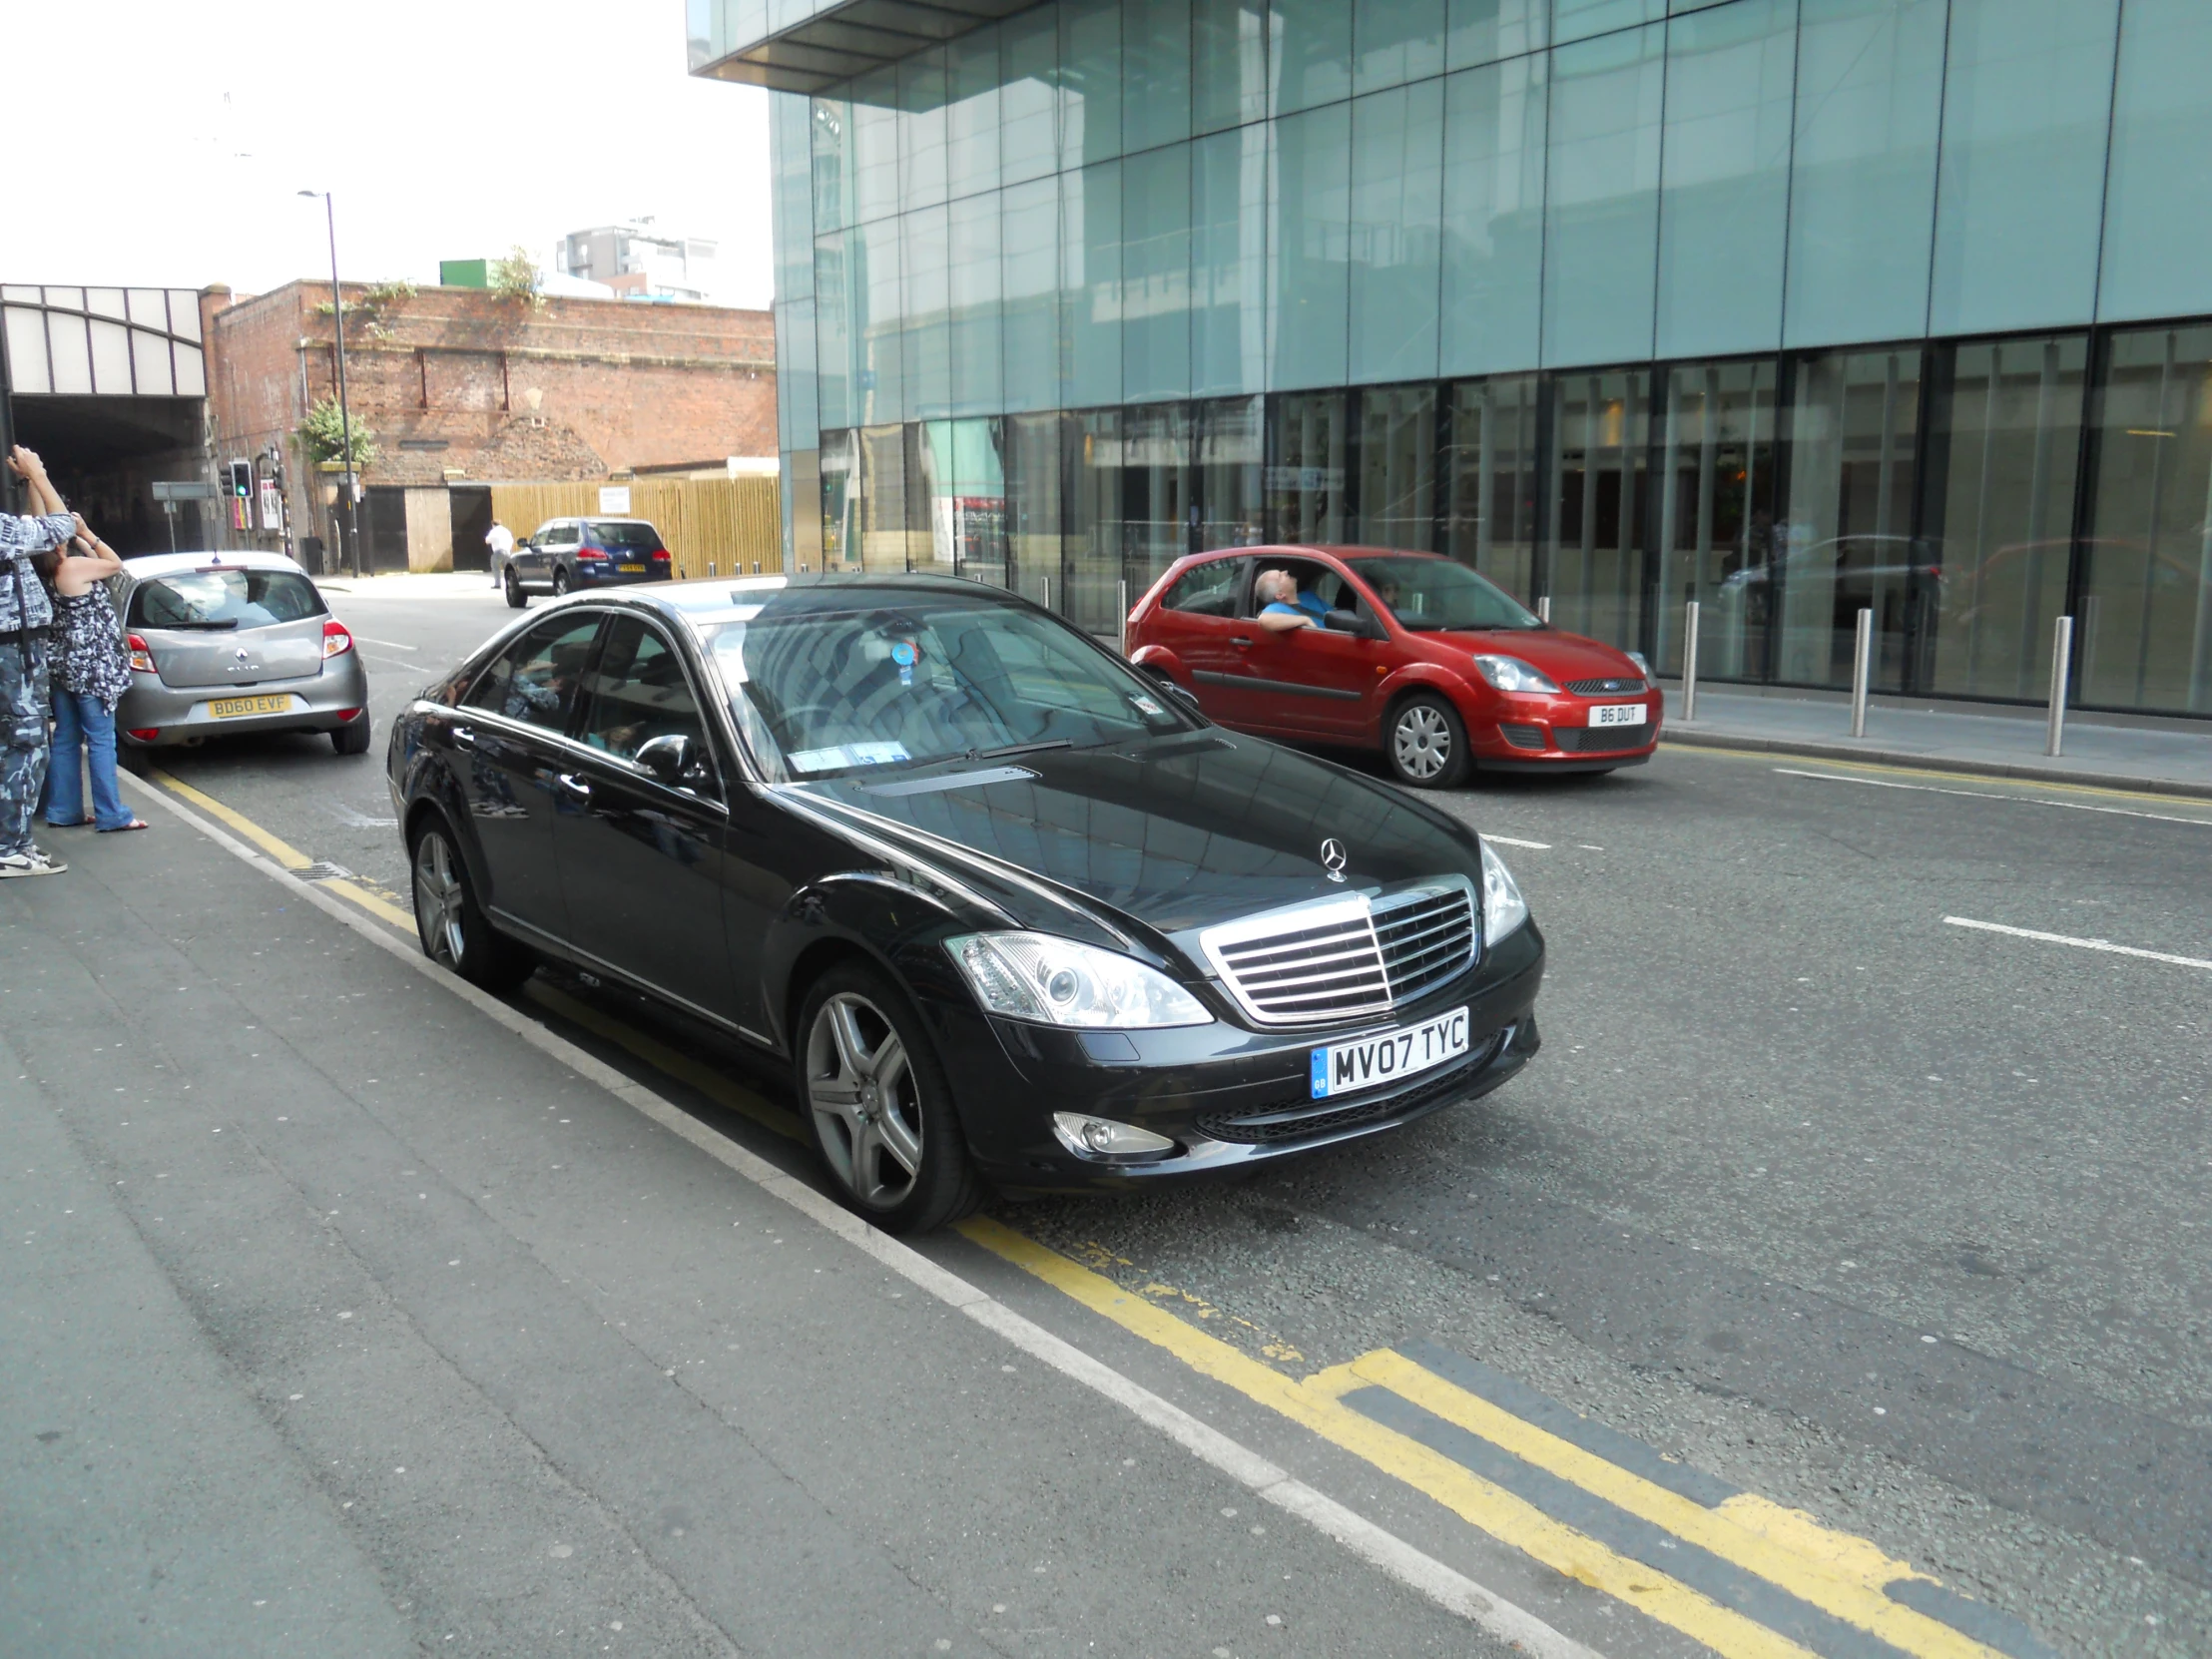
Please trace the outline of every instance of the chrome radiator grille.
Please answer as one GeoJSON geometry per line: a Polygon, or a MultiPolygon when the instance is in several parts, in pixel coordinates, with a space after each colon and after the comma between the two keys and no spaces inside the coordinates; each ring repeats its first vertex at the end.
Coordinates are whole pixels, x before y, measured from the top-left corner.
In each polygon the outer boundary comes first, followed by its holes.
{"type": "Polygon", "coordinates": [[[1257,1023],[1272,1026],[1323,1025],[1384,1013],[1464,969],[1475,949],[1472,890],[1466,882],[1453,877],[1374,900],[1358,895],[1297,906],[1208,929],[1202,938],[1206,953],[1232,995],[1257,1023]]]}

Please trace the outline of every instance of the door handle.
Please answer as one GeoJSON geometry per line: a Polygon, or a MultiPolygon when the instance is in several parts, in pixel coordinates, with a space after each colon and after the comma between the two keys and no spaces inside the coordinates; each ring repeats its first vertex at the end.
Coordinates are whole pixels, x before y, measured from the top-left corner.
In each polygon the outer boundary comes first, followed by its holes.
{"type": "Polygon", "coordinates": [[[451,728],[451,739],[456,748],[472,750],[476,747],[476,736],[472,728],[462,727],[451,728]]]}
{"type": "Polygon", "coordinates": [[[556,782],[564,791],[577,798],[587,802],[591,799],[592,791],[589,782],[574,774],[562,774],[556,776],[556,782]]]}
{"type": "Polygon", "coordinates": [[[1240,650],[1249,649],[1254,642],[1247,636],[1233,636],[1231,643],[1240,650]]]}

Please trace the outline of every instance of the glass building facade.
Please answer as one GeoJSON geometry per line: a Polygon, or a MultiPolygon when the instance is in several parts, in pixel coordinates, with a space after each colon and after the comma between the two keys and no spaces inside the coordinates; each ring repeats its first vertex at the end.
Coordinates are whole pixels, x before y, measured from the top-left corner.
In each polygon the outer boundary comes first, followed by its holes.
{"type": "MultiPolygon", "coordinates": [[[[2054,618],[2076,617],[2073,702],[2098,709],[2212,715],[2212,5],[2184,0],[1050,0],[930,38],[873,32],[864,60],[779,36],[774,4],[691,0],[698,70],[771,85],[781,409],[790,565],[830,570],[935,569],[1017,587],[1101,634],[1173,558],[1209,546],[1337,541],[1432,550],[1472,564],[1567,627],[1645,651],[1663,673],[1679,673],[1684,603],[1701,604],[1701,676],[1790,686],[1847,686],[1857,611],[1874,611],[1879,691],[1999,700],[2046,699],[2054,618]]],[[[813,28],[863,37],[866,6],[790,5],[813,28]]]]}

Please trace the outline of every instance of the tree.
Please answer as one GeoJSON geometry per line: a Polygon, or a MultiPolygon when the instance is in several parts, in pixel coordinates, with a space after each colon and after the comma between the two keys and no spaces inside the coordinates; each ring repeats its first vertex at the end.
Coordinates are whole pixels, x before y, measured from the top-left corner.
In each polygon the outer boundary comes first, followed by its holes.
{"type": "MultiPolygon", "coordinates": [[[[294,435],[312,462],[337,461],[343,458],[345,449],[340,407],[335,399],[326,397],[313,406],[294,435]]],[[[379,452],[373,433],[356,418],[350,422],[353,471],[364,471],[376,465],[379,452]]]]}
{"type": "Polygon", "coordinates": [[[526,303],[534,310],[542,308],[546,300],[540,289],[542,273],[525,248],[516,244],[505,258],[492,262],[488,274],[489,289],[502,298],[519,304],[526,303]]]}

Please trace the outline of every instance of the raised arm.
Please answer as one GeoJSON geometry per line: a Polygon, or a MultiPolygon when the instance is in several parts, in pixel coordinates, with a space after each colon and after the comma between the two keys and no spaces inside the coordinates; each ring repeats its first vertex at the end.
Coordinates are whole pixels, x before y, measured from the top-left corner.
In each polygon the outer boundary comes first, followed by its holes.
{"type": "Polygon", "coordinates": [[[34,452],[18,444],[7,457],[9,468],[24,480],[37,510],[36,516],[0,515],[0,550],[35,552],[64,544],[75,531],[76,525],[62,509],[58,493],[54,491],[41,458],[34,452]]]}

